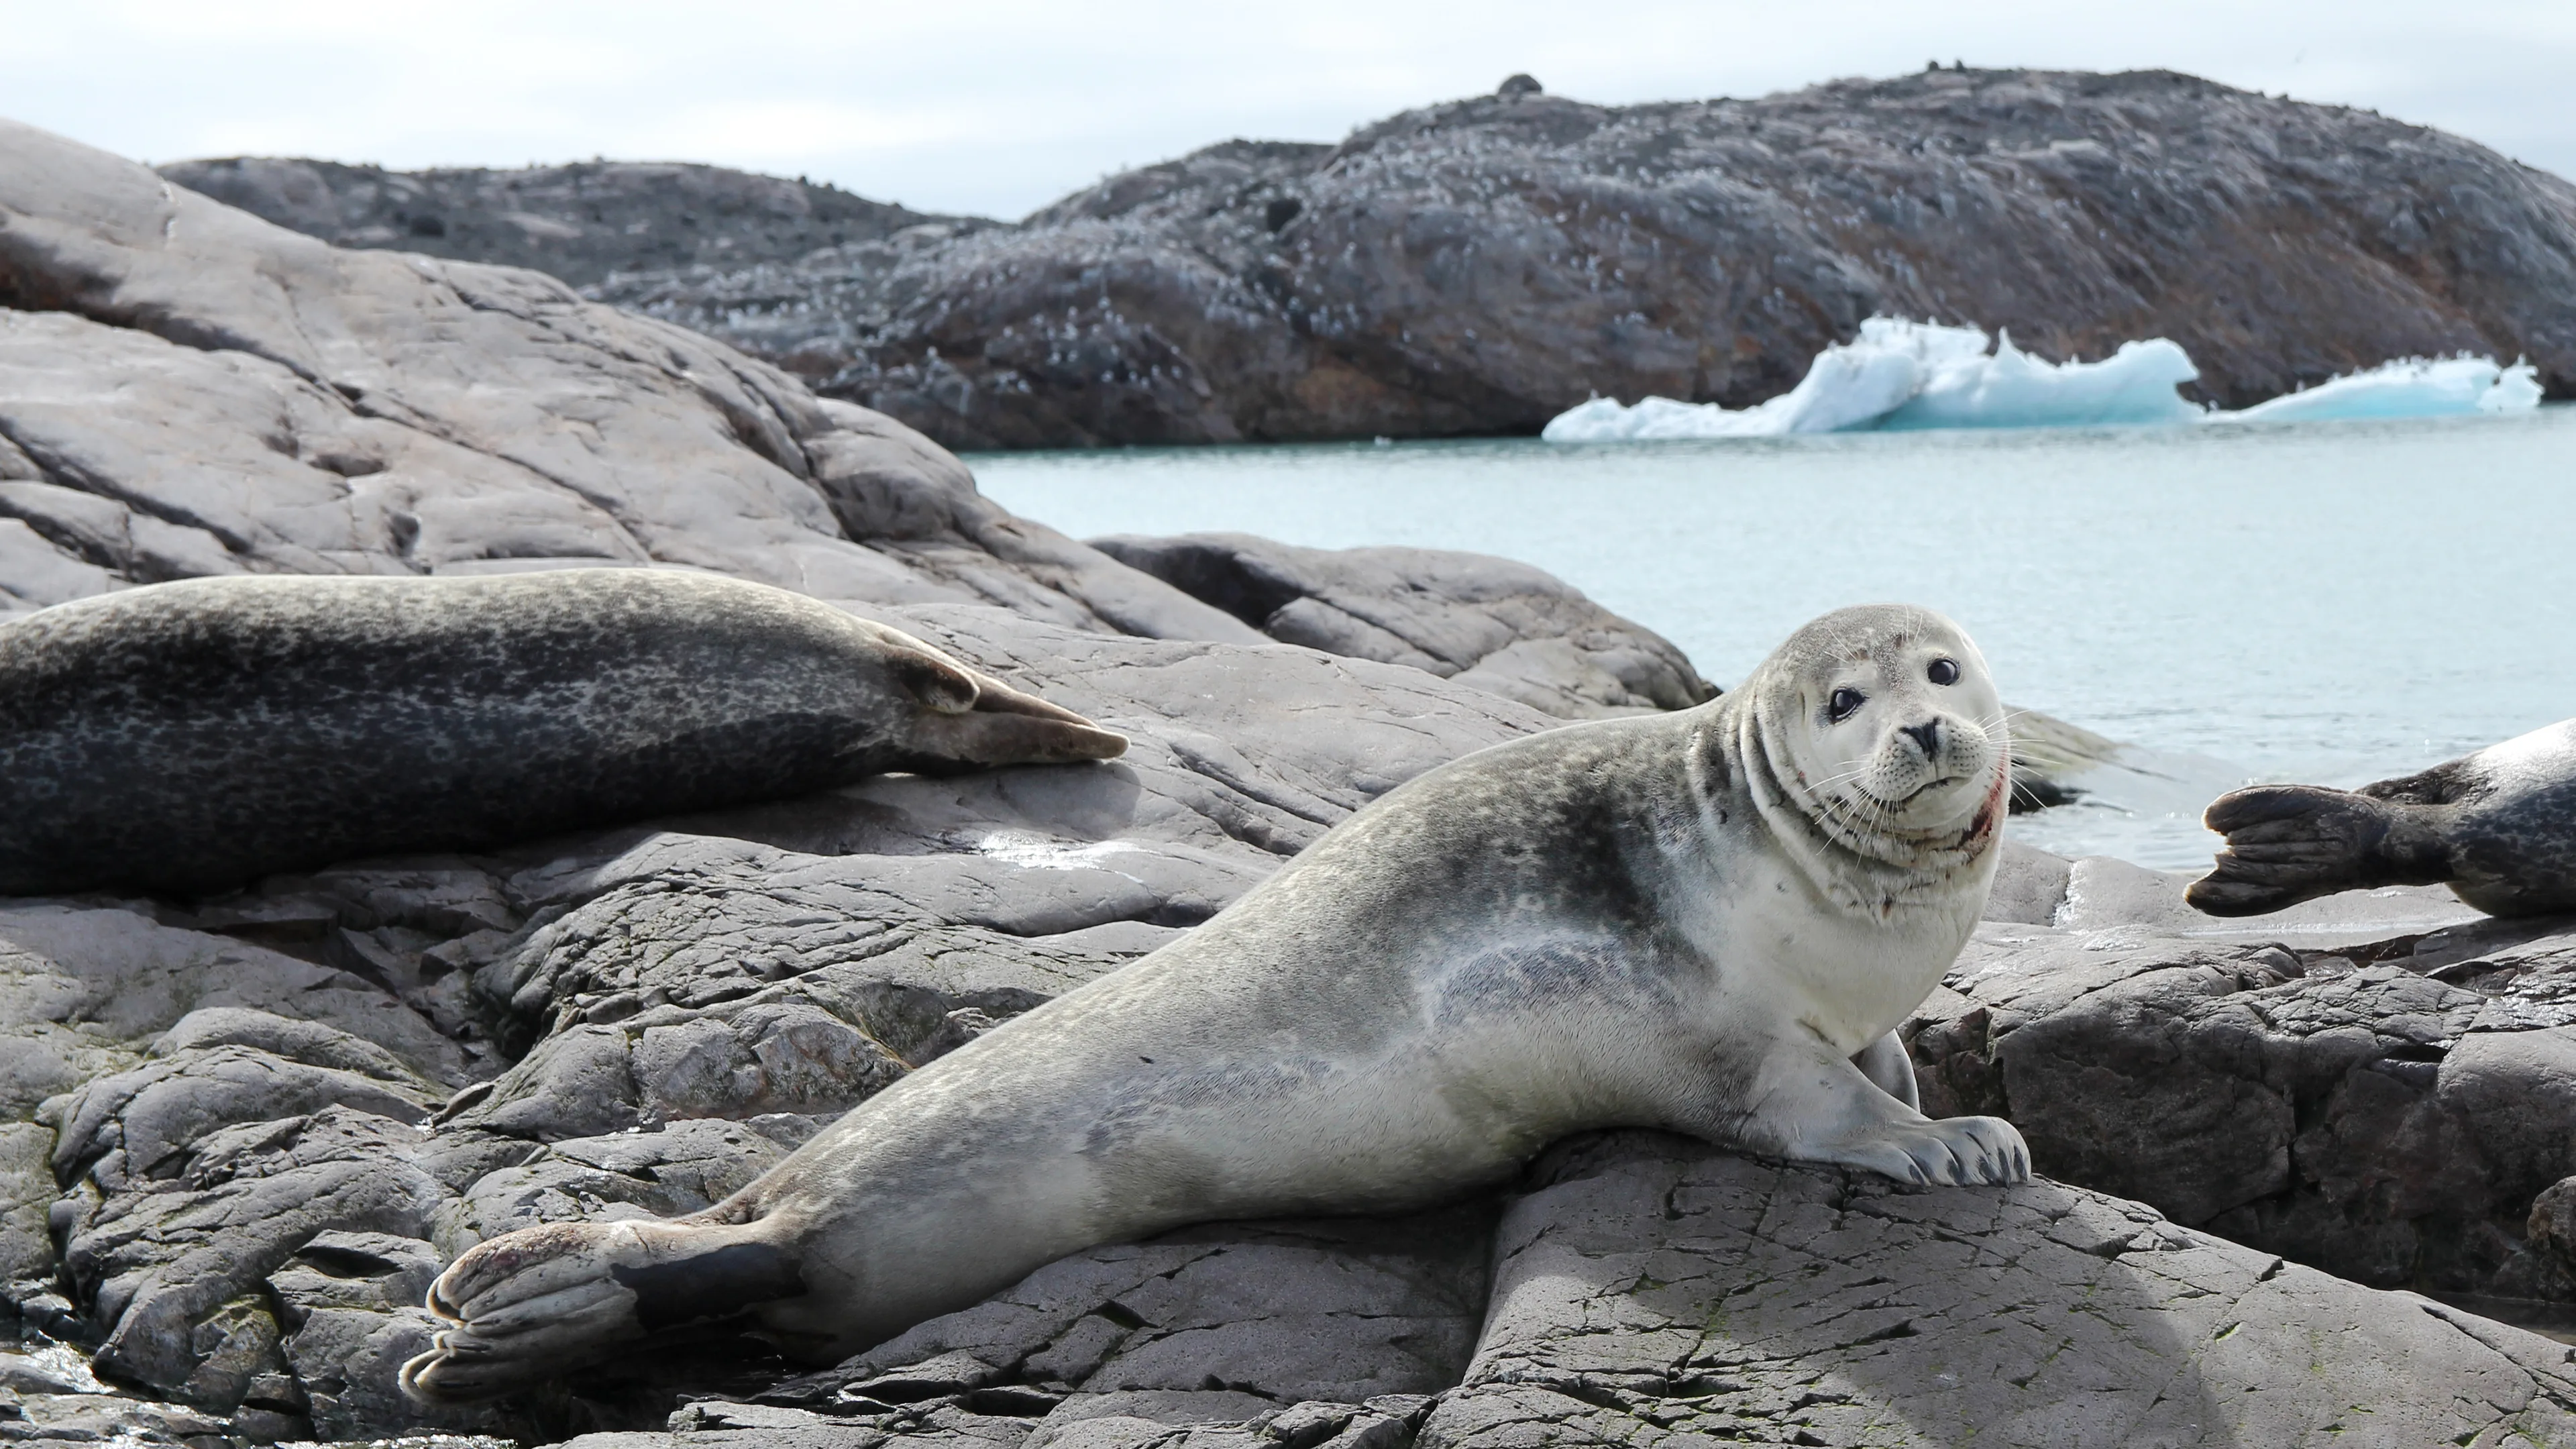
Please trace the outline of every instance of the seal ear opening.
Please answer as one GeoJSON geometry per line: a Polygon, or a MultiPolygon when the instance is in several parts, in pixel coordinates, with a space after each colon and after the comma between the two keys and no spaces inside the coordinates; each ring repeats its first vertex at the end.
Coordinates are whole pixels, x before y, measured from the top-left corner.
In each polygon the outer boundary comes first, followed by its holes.
{"type": "Polygon", "coordinates": [[[900,649],[889,652],[888,665],[898,683],[918,704],[941,714],[963,714],[973,709],[982,690],[976,675],[953,661],[929,653],[900,649]]]}

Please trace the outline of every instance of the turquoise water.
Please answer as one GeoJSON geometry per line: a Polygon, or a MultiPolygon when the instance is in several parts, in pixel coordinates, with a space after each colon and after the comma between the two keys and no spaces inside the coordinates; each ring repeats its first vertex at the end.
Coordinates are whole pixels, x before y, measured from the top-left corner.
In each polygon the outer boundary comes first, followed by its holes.
{"type": "Polygon", "coordinates": [[[2023,819],[2021,835],[2057,850],[2112,853],[2161,867],[2206,862],[2197,808],[2218,791],[2254,778],[2353,784],[2415,769],[2576,713],[2576,407],[2552,406],[2518,417],[2157,429],[1915,433],[1574,446],[1519,440],[989,454],[969,458],[990,497],[1075,535],[1238,530],[1320,547],[1403,544],[1495,553],[1536,563],[1680,644],[1709,679],[1731,684],[1804,619],[1843,604],[1893,599],[1927,605],[1958,619],[1980,643],[2010,699],[2142,746],[2163,784],[2124,781],[2102,804],[2023,819]]]}

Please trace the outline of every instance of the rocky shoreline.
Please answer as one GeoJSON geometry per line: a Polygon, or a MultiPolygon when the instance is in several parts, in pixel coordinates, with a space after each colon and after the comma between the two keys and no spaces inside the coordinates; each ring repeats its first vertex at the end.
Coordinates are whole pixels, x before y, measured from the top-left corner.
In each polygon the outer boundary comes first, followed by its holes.
{"type": "Polygon", "coordinates": [[[165,171],[283,224],[344,242],[414,246],[387,218],[396,188],[464,198],[403,215],[458,228],[428,251],[556,270],[591,297],[699,330],[957,449],[1526,433],[1594,394],[1748,406],[1788,390],[1818,352],[1876,314],[1999,328],[2041,359],[2102,358],[2130,339],[2170,337],[2200,364],[2193,397],[2234,409],[2394,359],[2466,352],[2533,362],[2548,397],[2576,397],[2576,187],[2457,137],[2364,112],[2239,91],[2180,74],[1938,70],[1759,98],[1609,108],[1544,94],[1533,84],[1407,112],[1361,128],[1337,146],[1235,140],[1103,181],[1011,224],[887,217],[825,233],[792,182],[699,172],[657,210],[637,196],[651,167],[398,175],[302,162],[189,162],[165,171]],[[765,188],[779,198],[729,224],[699,193],[765,188]],[[741,238],[729,251],[703,238],[726,224],[741,238]]]}
{"type": "Polygon", "coordinates": [[[19,126],[0,135],[0,616],[155,579],[230,572],[473,572],[578,565],[703,568],[797,589],[907,630],[1133,738],[1114,765],[881,779],[827,794],[458,856],[355,861],[207,901],[99,895],[0,902],[0,1292],[35,1352],[0,1356],[0,1439],[227,1445],[443,1432],[617,1449],[694,1445],[1367,1446],[1758,1440],[1843,1446],[1955,1442],[1964,1425],[2003,1443],[2553,1443],[2576,1435],[2569,1347],[2405,1289],[2521,1312],[2572,1304],[2565,921],[2489,923],[2433,892],[2346,898],[2210,929],[2162,875],[2014,849],[1977,942],[1905,1031],[1934,1102],[2011,1116],[2054,1182],[1922,1192],[1631,1133],[1562,1144],[1507,1190],[1412,1219],[1210,1225],[1072,1256],[985,1302],[816,1373],[736,1338],[667,1343],[520,1401],[432,1412],[401,1397],[393,1372],[432,1332],[421,1292],[439,1263],[495,1232],[545,1221],[688,1212],[723,1198],[846,1108],[989,1026],[1190,930],[1367,800],[1450,757],[1574,718],[1696,702],[1710,689],[1673,646],[1523,565],[1419,550],[1308,551],[1231,535],[1076,542],[981,499],[965,466],[929,439],[699,335],[593,303],[531,271],[328,245],[224,207],[125,161],[19,126]]]}

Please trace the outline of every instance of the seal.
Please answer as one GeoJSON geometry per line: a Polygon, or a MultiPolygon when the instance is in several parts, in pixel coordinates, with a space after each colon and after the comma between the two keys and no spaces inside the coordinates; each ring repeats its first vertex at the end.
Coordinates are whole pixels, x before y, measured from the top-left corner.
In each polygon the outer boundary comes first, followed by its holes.
{"type": "Polygon", "coordinates": [[[480,849],[555,832],[832,788],[884,770],[952,771],[996,764],[1105,759],[1123,751],[1124,738],[977,672],[922,641],[799,594],[708,574],[603,568],[485,577],[218,577],[161,584],[63,604],[0,626],[0,894],[53,894],[119,885],[190,896],[371,853],[480,849]]]}
{"type": "Polygon", "coordinates": [[[2465,903],[2490,914],[2504,916],[2576,911],[2576,719],[2551,725],[2411,776],[2377,782],[2351,791],[2308,785],[2255,786],[2223,795],[2206,810],[2203,823],[2227,838],[2211,872],[2185,889],[2187,903],[2214,916],[2262,914],[2332,893],[2385,886],[2447,884],[2465,903]]]}
{"type": "Polygon", "coordinates": [[[2027,1147],[2001,1119],[1924,1117],[1896,1026],[1934,987],[1972,931],[1995,870],[2009,776],[2001,707],[1976,649],[1953,624],[1920,609],[1878,605],[1832,613],[1800,630],[1736,692],[1686,712],[1571,725],[1480,751],[1417,777],[1338,825],[1278,873],[1187,936],[1002,1025],[879,1092],[723,1204],[679,1220],[550,1224],[501,1235],[465,1252],[431,1287],[428,1305],[454,1324],[402,1371],[407,1391],[432,1402],[501,1395],[659,1332],[737,1317],[799,1359],[833,1362],[926,1318],[972,1304],[1065,1253],[1208,1219],[1410,1211],[1502,1180],[1550,1141],[1583,1129],[1654,1126],[1800,1161],[1846,1164],[1916,1183],[2004,1183],[2028,1176],[2027,1147]]]}

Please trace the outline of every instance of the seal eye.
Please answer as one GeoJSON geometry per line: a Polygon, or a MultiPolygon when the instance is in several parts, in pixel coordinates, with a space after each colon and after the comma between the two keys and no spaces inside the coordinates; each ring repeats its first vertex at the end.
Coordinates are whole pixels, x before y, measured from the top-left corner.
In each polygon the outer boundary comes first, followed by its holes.
{"type": "Polygon", "coordinates": [[[1941,658],[1933,661],[1928,667],[1927,677],[1931,683],[1937,686],[1947,686],[1956,683],[1960,675],[1960,668],[1956,661],[1946,658],[1941,658]]]}
{"type": "Polygon", "coordinates": [[[1828,701],[1828,715],[1831,722],[1840,723],[1856,712],[1865,701],[1864,696],[1854,689],[1844,687],[1835,689],[1828,701]]]}

